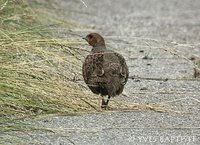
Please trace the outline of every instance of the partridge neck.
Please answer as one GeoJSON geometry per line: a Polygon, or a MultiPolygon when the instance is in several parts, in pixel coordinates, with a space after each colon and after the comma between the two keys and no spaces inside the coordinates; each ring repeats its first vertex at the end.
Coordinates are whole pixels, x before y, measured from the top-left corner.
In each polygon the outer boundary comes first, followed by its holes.
{"type": "Polygon", "coordinates": [[[106,50],[106,46],[104,45],[100,45],[98,46],[94,46],[92,49],[93,54],[94,53],[104,51],[106,50]]]}

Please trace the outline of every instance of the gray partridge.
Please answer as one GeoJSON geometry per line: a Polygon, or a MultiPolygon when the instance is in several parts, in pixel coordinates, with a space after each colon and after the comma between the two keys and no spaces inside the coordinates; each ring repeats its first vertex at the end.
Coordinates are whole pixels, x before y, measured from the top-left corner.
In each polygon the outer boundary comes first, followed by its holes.
{"type": "Polygon", "coordinates": [[[124,57],[118,53],[115,52],[106,48],[105,42],[102,36],[96,33],[91,33],[82,39],[85,39],[92,47],[90,54],[86,57],[84,62],[82,68],[83,77],[85,82],[92,92],[96,94],[101,94],[102,98],[101,108],[107,108],[108,104],[110,98],[115,96],[121,94],[128,79],[129,73],[124,57]],[[104,96],[105,96],[108,95],[108,98],[106,102],[103,97],[104,96]]]}

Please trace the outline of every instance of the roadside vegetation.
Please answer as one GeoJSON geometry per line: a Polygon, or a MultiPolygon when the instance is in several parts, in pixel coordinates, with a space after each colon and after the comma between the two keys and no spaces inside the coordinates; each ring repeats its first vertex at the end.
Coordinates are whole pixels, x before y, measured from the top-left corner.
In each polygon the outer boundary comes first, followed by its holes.
{"type": "MultiPolygon", "coordinates": [[[[81,79],[81,72],[82,58],[83,58],[81,50],[75,49],[77,46],[83,43],[81,39],[63,39],[58,37],[57,29],[69,30],[74,27],[74,23],[45,16],[37,6],[40,5],[37,1],[7,0],[1,0],[0,5],[0,125],[0,130],[2,131],[13,130],[13,127],[17,127],[15,121],[39,115],[54,114],[73,114],[78,112],[93,111],[97,101],[91,98],[91,93],[82,90],[85,87],[75,82],[81,79]],[[88,99],[90,103],[87,102],[88,99]]],[[[52,10],[51,6],[48,2],[44,1],[46,7],[52,10]]]]}

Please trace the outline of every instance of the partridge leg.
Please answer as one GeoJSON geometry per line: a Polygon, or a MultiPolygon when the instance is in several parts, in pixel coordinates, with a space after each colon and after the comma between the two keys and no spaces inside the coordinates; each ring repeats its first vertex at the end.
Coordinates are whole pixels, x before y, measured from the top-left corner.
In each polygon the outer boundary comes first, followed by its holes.
{"type": "Polygon", "coordinates": [[[105,110],[108,106],[109,100],[110,100],[110,96],[109,95],[107,100],[106,102],[103,98],[102,101],[102,103],[101,108],[105,108],[105,110]]]}
{"type": "Polygon", "coordinates": [[[102,99],[101,108],[105,108],[106,104],[105,100],[104,99],[103,97],[102,99]]]}

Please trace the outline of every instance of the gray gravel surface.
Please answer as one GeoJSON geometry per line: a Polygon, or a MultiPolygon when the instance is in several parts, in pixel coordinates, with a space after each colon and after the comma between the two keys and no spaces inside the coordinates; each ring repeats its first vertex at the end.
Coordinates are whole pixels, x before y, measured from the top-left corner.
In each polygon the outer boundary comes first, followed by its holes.
{"type": "MultiPolygon", "coordinates": [[[[74,32],[82,35],[86,35],[90,32],[98,32],[104,36],[108,47],[124,55],[130,69],[130,78],[125,88],[125,92],[128,97],[121,96],[114,98],[124,100],[133,104],[154,105],[159,105],[171,111],[159,111],[151,109],[134,111],[126,111],[119,108],[94,114],[84,114],[77,116],[54,117],[46,119],[42,119],[33,123],[34,126],[51,129],[53,132],[38,131],[25,133],[15,132],[4,134],[5,137],[9,137],[20,136],[22,140],[26,140],[30,144],[58,144],[63,145],[67,144],[86,145],[158,145],[162,144],[167,145],[175,144],[184,145],[200,145],[200,81],[194,78],[194,64],[187,58],[194,57],[199,59],[200,55],[200,0],[169,0],[165,1],[157,0],[83,0],[87,6],[85,6],[81,0],[58,0],[53,2],[59,3],[61,11],[60,13],[64,19],[69,19],[80,24],[77,29],[73,29],[74,32]]],[[[89,49],[89,45],[82,45],[83,48],[89,49]]],[[[62,37],[68,37],[63,33],[61,33],[62,37]]]]}

